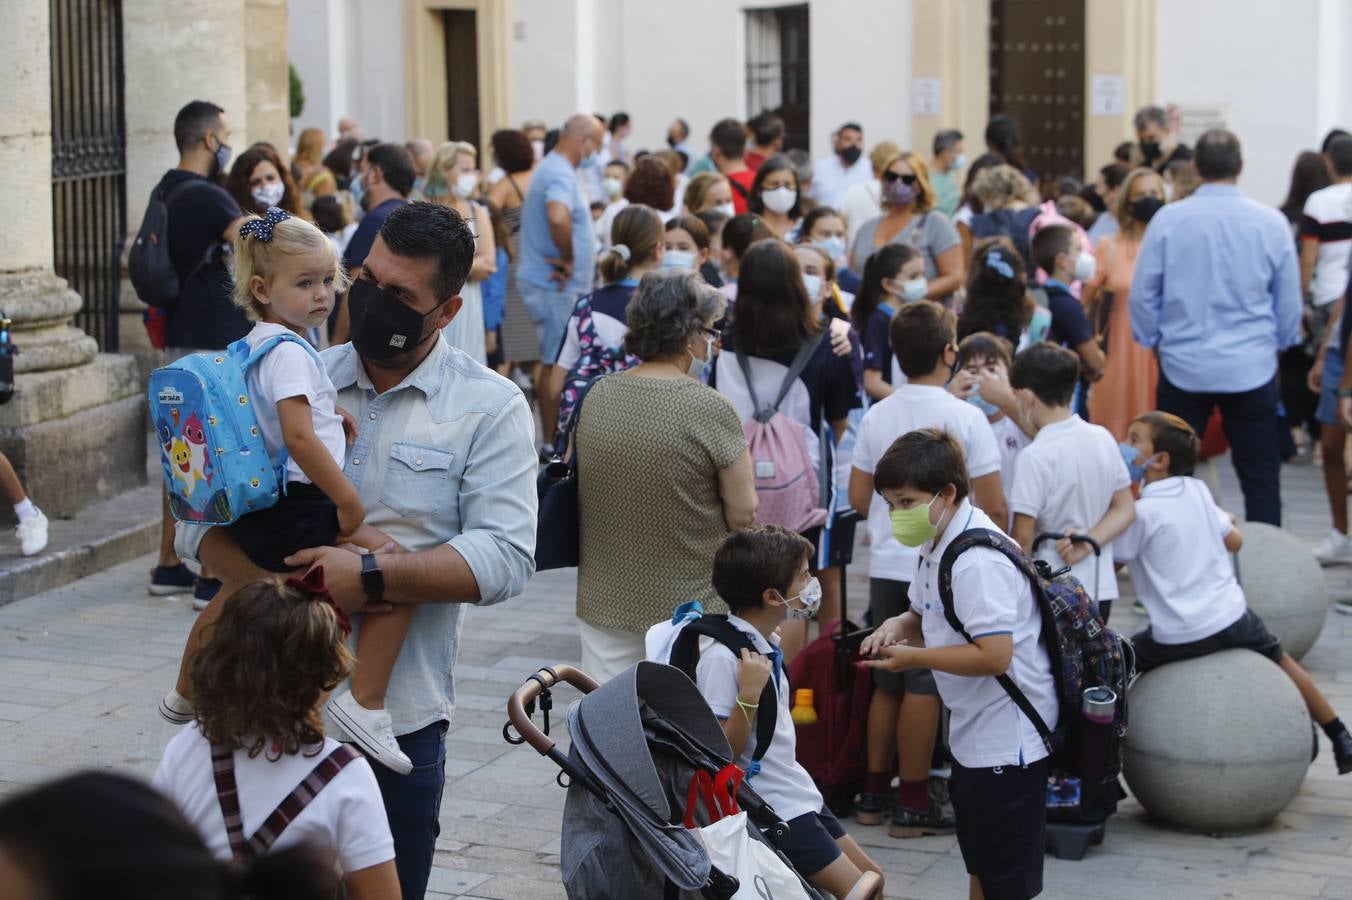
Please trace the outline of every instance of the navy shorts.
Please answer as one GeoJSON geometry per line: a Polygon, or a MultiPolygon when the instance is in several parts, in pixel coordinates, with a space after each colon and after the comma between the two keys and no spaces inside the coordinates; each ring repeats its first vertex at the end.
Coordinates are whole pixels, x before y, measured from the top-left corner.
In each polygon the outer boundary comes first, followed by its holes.
{"type": "Polygon", "coordinates": [[[286,493],[271,507],[244,515],[226,528],[232,538],[254,564],[268,571],[282,573],[291,572],[294,567],[287,566],[283,559],[299,550],[314,547],[335,545],[339,532],[337,507],[321,489],[310,483],[292,482],[287,485],[286,493]]]}
{"type": "Polygon", "coordinates": [[[1267,627],[1261,617],[1247,608],[1245,613],[1233,624],[1211,636],[1195,641],[1179,644],[1163,644],[1156,641],[1149,627],[1132,637],[1132,645],[1135,652],[1137,672],[1143,673],[1168,663],[1197,658],[1228,649],[1251,649],[1279,664],[1284,654],[1280,641],[1267,627]]]}
{"type": "Polygon", "coordinates": [[[824,869],[843,854],[836,840],[843,837],[847,832],[827,807],[823,806],[819,812],[803,814],[787,822],[790,832],[784,844],[779,848],[800,875],[808,877],[824,869]]]}
{"type": "Polygon", "coordinates": [[[990,768],[967,768],[953,760],[949,787],[957,825],[956,834],[967,872],[979,879],[986,900],[1023,900],[1037,896],[1041,892],[1045,841],[1046,798],[1050,761],[1045,759],[1022,767],[1015,765],[990,768]]]}

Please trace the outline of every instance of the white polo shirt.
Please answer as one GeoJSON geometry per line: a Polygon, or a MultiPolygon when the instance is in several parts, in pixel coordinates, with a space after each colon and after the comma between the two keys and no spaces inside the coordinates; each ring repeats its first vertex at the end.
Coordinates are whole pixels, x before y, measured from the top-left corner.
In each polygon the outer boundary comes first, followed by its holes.
{"type": "MultiPolygon", "coordinates": [[[[1130,477],[1117,443],[1108,430],[1074,416],[1041,428],[1031,443],[1018,454],[1009,501],[1010,513],[1034,517],[1036,532],[1087,533],[1106,515],[1114,492],[1130,486],[1130,477]]],[[[1099,600],[1112,600],[1118,596],[1112,548],[1104,545],[1096,587],[1094,582],[1095,556],[1091,553],[1071,568],[1071,573],[1099,600]]],[[[1045,542],[1036,555],[1058,569],[1065,565],[1052,542],[1045,542]]]]}
{"type": "MultiPolygon", "coordinates": [[[[1015,463],[1021,451],[1033,441],[1011,416],[1005,415],[991,424],[1001,462],[1000,468],[1002,488],[1007,498],[1012,494],[1015,471],[1015,463]]],[[[1011,510],[1009,517],[1012,526],[1013,514],[1011,510]]]]}
{"type": "MultiPolygon", "coordinates": [[[[970,479],[1000,471],[1001,461],[992,429],[984,414],[972,404],[957,398],[941,387],[908,383],[900,386],[893,394],[870,407],[862,419],[854,449],[853,466],[872,476],[879,461],[898,437],[918,429],[936,427],[951,433],[962,447],[970,479]]],[[[870,538],[869,577],[909,582],[915,574],[919,553],[916,549],[905,547],[894,539],[886,502],[875,491],[868,510],[867,524],[870,538]]]]}
{"type": "MultiPolygon", "coordinates": [[[[1029,581],[1003,553],[981,546],[962,553],[954,563],[952,574],[954,610],[972,638],[1007,633],[1013,637],[1013,655],[1007,672],[1051,729],[1056,729],[1059,707],[1048,655],[1040,640],[1042,624],[1029,581]]],[[[1048,751],[1031,720],[1020,711],[994,677],[965,677],[932,670],[943,702],[951,710],[950,745],[953,756],[961,765],[976,768],[1029,764],[1048,756],[1048,751]]],[[[965,499],[958,507],[937,544],[922,547],[919,571],[908,592],[912,610],[921,616],[924,641],[927,647],[957,646],[968,642],[947,623],[938,587],[938,575],[943,552],[961,532],[976,528],[1003,531],[985,514],[965,499]]]]}
{"type": "Polygon", "coordinates": [[[1177,475],[1145,485],[1136,504],[1136,518],[1132,525],[1112,543],[1115,557],[1126,562],[1137,595],[1148,611],[1152,636],[1160,644],[1183,644],[1207,638],[1237,622],[1246,612],[1246,602],[1223,539],[1234,528],[1227,514],[1216,505],[1209,491],[1200,480],[1177,475]]]}
{"type": "MultiPolygon", "coordinates": [[[[804,814],[820,812],[824,805],[823,798],[809,774],[796,759],[796,732],[791,716],[791,693],[787,677],[782,666],[777,683],[778,706],[774,734],[769,748],[760,761],[760,770],[749,783],[785,822],[804,814]]],[[[737,705],[739,660],[731,650],[709,637],[700,637],[700,659],[696,667],[696,685],[719,720],[743,713],[737,705]]],[[[650,627],[645,637],[645,651],[651,661],[669,664],[671,652],[677,635],[687,622],[673,623],[669,620],[650,627]]],[[[748,636],[759,651],[767,656],[772,652],[771,644],[753,625],[735,615],[729,615],[728,622],[748,636]]],[[[743,770],[750,767],[756,745],[754,720],[744,751],[734,760],[743,770]]]]}

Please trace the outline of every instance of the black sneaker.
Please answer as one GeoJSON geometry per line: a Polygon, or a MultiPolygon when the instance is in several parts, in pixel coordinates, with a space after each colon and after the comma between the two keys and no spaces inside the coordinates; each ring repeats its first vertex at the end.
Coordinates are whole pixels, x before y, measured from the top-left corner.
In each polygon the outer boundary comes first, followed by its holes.
{"type": "Polygon", "coordinates": [[[148,590],[151,595],[166,596],[187,591],[193,589],[196,578],[183,562],[173,566],[156,566],[152,571],[152,575],[148,590]]]}
{"type": "Polygon", "coordinates": [[[897,804],[893,808],[889,836],[894,838],[903,839],[932,835],[950,835],[955,832],[956,824],[954,817],[946,814],[932,800],[926,811],[912,810],[897,804]]]}
{"type": "Polygon", "coordinates": [[[888,794],[880,793],[862,792],[854,807],[854,815],[857,822],[862,825],[876,826],[882,823],[884,814],[889,802],[888,794]]]}
{"type": "Polygon", "coordinates": [[[194,595],[191,602],[194,609],[200,611],[205,609],[220,590],[222,585],[221,581],[217,579],[209,579],[197,578],[194,588],[194,595]]]}
{"type": "Polygon", "coordinates": [[[1352,733],[1345,729],[1337,735],[1330,739],[1337,768],[1339,775],[1352,773],[1352,733]]]}

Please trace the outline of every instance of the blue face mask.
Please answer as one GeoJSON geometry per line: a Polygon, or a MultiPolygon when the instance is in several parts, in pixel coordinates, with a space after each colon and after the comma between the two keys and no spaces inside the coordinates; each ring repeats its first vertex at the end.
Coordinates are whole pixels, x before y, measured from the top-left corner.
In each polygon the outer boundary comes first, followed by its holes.
{"type": "Polygon", "coordinates": [[[1145,474],[1145,469],[1150,459],[1143,459],[1139,449],[1127,442],[1121,442],[1118,447],[1129,472],[1129,476],[1132,482],[1141,481],[1145,474]]]}
{"type": "Polygon", "coordinates": [[[830,254],[833,261],[838,262],[844,258],[846,249],[844,237],[834,236],[817,243],[830,254]]]}
{"type": "Polygon", "coordinates": [[[979,387],[967,399],[969,403],[973,404],[985,415],[989,418],[1000,413],[1001,409],[997,406],[981,397],[979,387]]]}

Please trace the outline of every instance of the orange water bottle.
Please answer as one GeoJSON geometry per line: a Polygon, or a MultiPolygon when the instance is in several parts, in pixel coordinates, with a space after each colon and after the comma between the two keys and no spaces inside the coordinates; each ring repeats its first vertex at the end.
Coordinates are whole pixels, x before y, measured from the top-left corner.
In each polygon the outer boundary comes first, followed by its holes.
{"type": "Polygon", "coordinates": [[[791,710],[791,719],[795,725],[814,724],[818,722],[818,717],[814,707],[814,693],[812,689],[795,689],[795,703],[791,710]]]}

